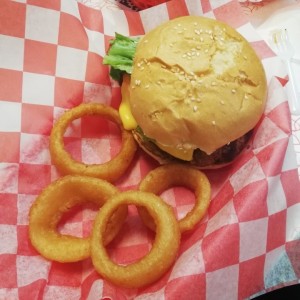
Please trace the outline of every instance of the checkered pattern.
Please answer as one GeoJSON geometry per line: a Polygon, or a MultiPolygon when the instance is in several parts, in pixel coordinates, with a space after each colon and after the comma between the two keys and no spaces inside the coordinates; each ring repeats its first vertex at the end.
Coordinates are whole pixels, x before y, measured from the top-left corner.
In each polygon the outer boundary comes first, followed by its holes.
{"type": "MultiPolygon", "coordinates": [[[[66,0],[25,0],[16,2],[1,0],[0,45],[0,199],[0,299],[133,299],[240,299],[300,281],[300,204],[299,200],[300,188],[291,137],[290,118],[286,96],[282,85],[285,74],[278,67],[278,60],[255,32],[242,14],[237,1],[189,0],[175,0],[138,13],[125,10],[94,10],[74,1],[66,0]],[[28,238],[28,211],[38,193],[53,180],[60,176],[51,164],[48,147],[50,131],[54,121],[64,110],[83,102],[99,102],[117,107],[120,100],[120,89],[115,83],[110,81],[107,67],[101,64],[110,38],[117,31],[126,35],[142,34],[165,20],[186,14],[202,15],[222,20],[237,28],[251,43],[262,59],[267,72],[269,84],[269,98],[264,117],[257,128],[251,147],[231,166],[220,170],[206,172],[212,184],[212,201],[207,215],[194,231],[183,236],[179,256],[173,268],[158,282],[140,291],[125,291],[102,280],[93,268],[90,259],[82,262],[62,265],[44,260],[32,247],[28,238]]],[[[72,123],[65,137],[66,146],[74,157],[88,162],[109,160],[120,148],[120,138],[117,130],[111,123],[91,118],[83,118],[72,123]]],[[[129,219],[122,231],[121,238],[111,244],[108,249],[112,257],[121,263],[128,263],[140,257],[149,251],[153,237],[141,224],[136,212],[132,208],[129,219]]],[[[60,224],[60,232],[81,236],[88,236],[96,210],[85,206],[82,210],[71,211],[60,224]]],[[[139,181],[156,164],[140,151],[129,171],[116,185],[123,190],[135,188],[139,181]]],[[[173,206],[178,217],[182,217],[193,205],[193,196],[179,187],[165,192],[162,196],[173,206]]]]}

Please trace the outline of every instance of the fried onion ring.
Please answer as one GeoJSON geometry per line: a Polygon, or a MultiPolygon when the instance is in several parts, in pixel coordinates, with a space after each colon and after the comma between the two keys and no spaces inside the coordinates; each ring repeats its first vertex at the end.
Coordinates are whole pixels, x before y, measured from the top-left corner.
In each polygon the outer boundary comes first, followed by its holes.
{"type": "MultiPolygon", "coordinates": [[[[140,183],[139,190],[146,192],[151,192],[159,196],[164,191],[175,186],[183,186],[194,191],[195,197],[195,204],[192,210],[183,218],[179,222],[181,233],[193,229],[196,224],[200,221],[205,214],[210,203],[211,189],[210,182],[204,173],[191,167],[180,164],[170,164],[161,166],[149,172],[140,183]]],[[[155,231],[155,225],[148,213],[143,207],[139,207],[138,210],[140,216],[146,226],[155,231]]]]}
{"type": "MultiPolygon", "coordinates": [[[[37,251],[44,257],[50,260],[61,262],[76,262],[90,257],[90,236],[85,238],[81,238],[69,235],[60,234],[56,228],[63,214],[74,206],[88,202],[94,203],[100,207],[112,196],[118,194],[118,189],[108,182],[100,179],[84,176],[70,175],[61,178],[48,185],[40,194],[31,207],[29,215],[29,236],[32,244],[37,251]]],[[[117,234],[122,226],[128,211],[126,205],[118,208],[110,221],[104,234],[104,244],[108,244],[117,234]]]]}
{"type": "Polygon", "coordinates": [[[65,112],[58,120],[55,124],[51,132],[50,139],[50,152],[53,163],[63,175],[84,175],[98,178],[106,180],[110,182],[114,182],[123,175],[129,166],[135,154],[137,147],[131,132],[127,131],[124,129],[117,110],[105,105],[96,103],[90,103],[88,104],[82,104],[65,112]],[[65,132],[69,124],[76,119],[77,119],[86,115],[99,115],[117,124],[121,130],[122,138],[122,147],[118,154],[108,162],[101,164],[86,164],[74,160],[70,154],[65,150],[63,138],[65,132]]]}
{"type": "Polygon", "coordinates": [[[104,278],[117,285],[128,288],[138,288],[152,283],[159,279],[171,266],[176,258],[179,247],[181,234],[178,223],[171,207],[167,204],[159,197],[151,193],[147,193],[139,191],[128,191],[113,196],[101,209],[96,217],[93,229],[91,243],[91,255],[93,264],[95,268],[99,273],[104,278]],[[108,223],[112,214],[119,206],[124,204],[128,205],[131,204],[145,207],[153,218],[156,225],[156,236],[150,252],[138,261],[128,265],[122,266],[112,261],[109,256],[102,241],[102,237],[108,223]]]}

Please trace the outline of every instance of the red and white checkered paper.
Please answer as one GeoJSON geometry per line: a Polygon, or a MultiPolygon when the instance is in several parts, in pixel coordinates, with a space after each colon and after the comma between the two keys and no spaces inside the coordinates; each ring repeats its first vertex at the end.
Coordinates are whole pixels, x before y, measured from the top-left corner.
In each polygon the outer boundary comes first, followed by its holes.
{"type": "MultiPolygon", "coordinates": [[[[285,73],[281,68],[281,64],[251,26],[241,11],[237,1],[223,0],[176,0],[139,12],[103,9],[98,11],[71,0],[21,0],[16,2],[0,0],[0,276],[0,299],[213,299],[243,299],[300,281],[300,190],[294,151],[291,139],[290,117],[286,96],[283,89],[285,73]],[[212,201],[206,217],[192,232],[183,236],[177,261],[169,272],[156,283],[143,289],[133,290],[122,289],[105,281],[95,272],[90,259],[76,263],[62,264],[45,260],[32,247],[28,238],[28,211],[35,198],[45,186],[60,176],[51,162],[49,154],[49,134],[54,121],[63,111],[83,102],[97,102],[107,104],[117,108],[120,101],[120,90],[118,85],[110,80],[107,67],[102,65],[103,56],[115,31],[127,35],[140,35],[166,20],[188,14],[205,16],[222,20],[237,28],[251,43],[261,58],[266,69],[269,85],[269,96],[264,116],[256,129],[252,144],[235,163],[226,168],[207,172],[212,185],[212,201]]],[[[73,123],[66,134],[66,146],[74,156],[87,162],[108,160],[120,148],[120,139],[113,125],[93,118],[84,118],[73,123]]],[[[113,259],[121,263],[129,263],[145,254],[151,246],[153,235],[142,226],[134,208],[130,208],[130,216],[118,238],[108,248],[113,259]]],[[[61,224],[61,232],[82,236],[89,234],[96,211],[90,207],[71,212],[61,224]]],[[[117,185],[121,190],[135,189],[143,176],[157,164],[140,150],[131,167],[117,185]]],[[[193,204],[193,196],[181,187],[165,191],[163,197],[174,206],[178,217],[182,217],[193,204]]]]}

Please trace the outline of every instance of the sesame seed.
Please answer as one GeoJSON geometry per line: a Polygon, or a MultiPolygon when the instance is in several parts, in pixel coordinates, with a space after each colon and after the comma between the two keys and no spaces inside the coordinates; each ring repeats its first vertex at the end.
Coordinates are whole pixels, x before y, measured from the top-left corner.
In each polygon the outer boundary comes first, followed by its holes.
{"type": "Polygon", "coordinates": [[[223,106],[225,104],[223,100],[220,101],[220,102],[223,106]]]}
{"type": "Polygon", "coordinates": [[[230,91],[234,94],[237,92],[235,91],[237,90],[233,89],[230,91]]]}
{"type": "Polygon", "coordinates": [[[149,88],[149,84],[145,85],[145,88],[148,89],[149,88]]]}
{"type": "Polygon", "coordinates": [[[196,52],[196,56],[200,56],[200,53],[198,52],[196,52]]]}
{"type": "Polygon", "coordinates": [[[248,59],[247,56],[243,56],[243,57],[246,61],[248,59]]]}
{"type": "Polygon", "coordinates": [[[200,35],[200,31],[196,29],[194,30],[195,34],[200,35]]]}
{"type": "Polygon", "coordinates": [[[183,53],[182,58],[184,58],[188,55],[184,54],[183,53]]]}
{"type": "Polygon", "coordinates": [[[212,124],[213,125],[214,125],[215,127],[216,123],[213,119],[212,124]]]}
{"type": "Polygon", "coordinates": [[[199,24],[196,22],[194,22],[194,25],[197,26],[199,24]]]}
{"type": "Polygon", "coordinates": [[[198,107],[197,106],[193,106],[193,110],[195,113],[198,109],[198,107]]]}
{"type": "Polygon", "coordinates": [[[246,99],[248,99],[248,97],[246,93],[244,97],[246,99]]]}
{"type": "Polygon", "coordinates": [[[203,42],[204,38],[203,40],[203,37],[200,37],[200,41],[203,42]]]}
{"type": "Polygon", "coordinates": [[[205,53],[208,53],[208,49],[205,49],[205,53]]]}
{"type": "Polygon", "coordinates": [[[142,42],[147,43],[148,43],[148,40],[145,40],[142,42]]]}
{"type": "Polygon", "coordinates": [[[217,84],[217,83],[213,81],[211,84],[212,86],[216,86],[217,84]]]}
{"type": "Polygon", "coordinates": [[[135,81],[135,85],[138,86],[140,86],[141,82],[141,80],[136,79],[135,81]]]}

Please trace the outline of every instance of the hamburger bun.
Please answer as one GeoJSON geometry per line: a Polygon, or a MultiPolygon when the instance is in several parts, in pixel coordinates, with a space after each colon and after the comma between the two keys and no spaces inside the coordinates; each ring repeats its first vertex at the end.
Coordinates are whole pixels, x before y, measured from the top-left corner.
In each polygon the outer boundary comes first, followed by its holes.
{"type": "Polygon", "coordinates": [[[221,166],[233,160],[242,150],[249,140],[251,132],[262,116],[266,102],[267,90],[266,76],[261,62],[255,51],[244,37],[225,23],[216,20],[198,16],[185,16],[166,22],[146,34],[138,43],[135,55],[129,91],[129,101],[132,114],[139,126],[139,130],[134,130],[134,135],[139,144],[150,154],[162,163],[166,163],[173,160],[182,160],[201,167],[221,166]],[[233,152],[225,160],[217,156],[224,152],[223,147],[228,148],[225,152],[233,152]],[[214,154],[218,158],[210,159],[214,154]],[[206,158],[206,162],[200,161],[206,158]]]}

